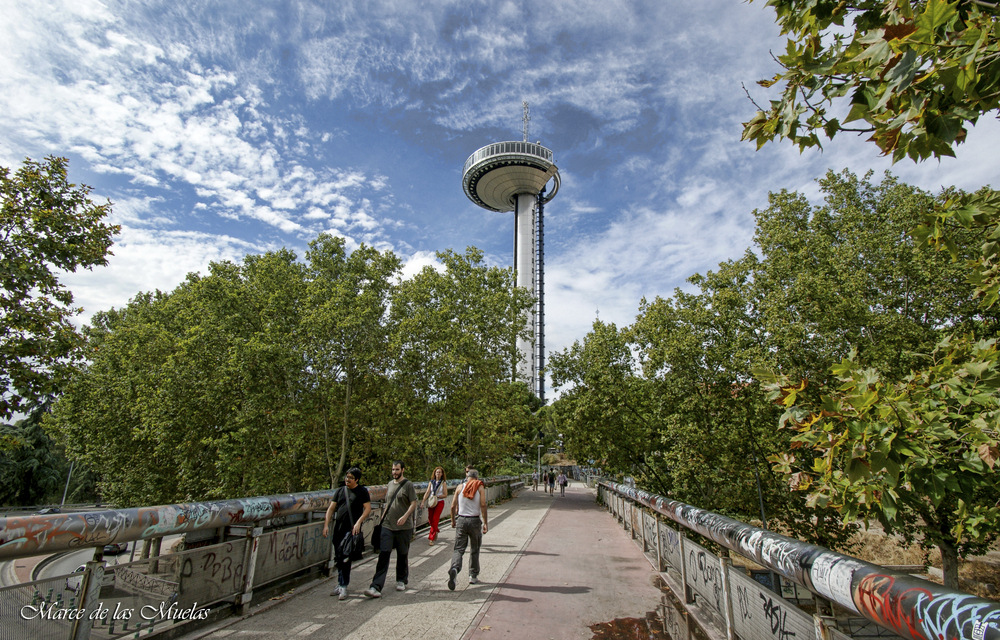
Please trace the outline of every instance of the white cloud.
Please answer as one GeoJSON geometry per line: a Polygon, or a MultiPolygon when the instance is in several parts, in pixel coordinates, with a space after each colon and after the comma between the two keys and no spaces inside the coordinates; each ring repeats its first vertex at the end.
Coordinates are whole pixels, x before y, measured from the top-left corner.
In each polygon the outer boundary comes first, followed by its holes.
{"type": "Polygon", "coordinates": [[[171,291],[182,282],[188,273],[199,272],[206,273],[210,262],[227,261],[239,262],[249,253],[260,253],[274,248],[227,236],[175,230],[150,230],[123,225],[121,234],[112,248],[113,253],[107,266],[65,274],[61,280],[74,292],[75,304],[84,307],[84,312],[77,320],[85,324],[95,312],[121,306],[138,293],[158,290],[171,291]]]}

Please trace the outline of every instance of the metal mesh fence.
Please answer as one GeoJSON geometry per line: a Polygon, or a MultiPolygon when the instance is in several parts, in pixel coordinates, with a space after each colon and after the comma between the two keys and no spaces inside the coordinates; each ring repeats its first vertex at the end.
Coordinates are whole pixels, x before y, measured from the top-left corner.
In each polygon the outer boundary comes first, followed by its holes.
{"type": "Polygon", "coordinates": [[[79,600],[74,590],[67,587],[67,580],[72,576],[61,576],[0,588],[0,640],[67,640],[70,636],[73,620],[64,619],[71,614],[65,613],[78,610],[79,600]]]}

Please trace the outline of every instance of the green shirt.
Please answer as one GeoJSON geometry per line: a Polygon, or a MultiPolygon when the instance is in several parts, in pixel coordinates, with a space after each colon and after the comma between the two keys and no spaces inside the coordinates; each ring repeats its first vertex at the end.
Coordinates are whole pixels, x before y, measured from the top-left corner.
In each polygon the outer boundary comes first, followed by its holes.
{"type": "Polygon", "coordinates": [[[388,510],[382,526],[387,530],[400,531],[414,528],[413,515],[401,526],[397,524],[398,519],[404,515],[411,504],[417,501],[417,494],[413,483],[404,478],[402,485],[397,485],[394,481],[387,484],[386,499],[392,498],[392,503],[387,505],[388,510]]]}

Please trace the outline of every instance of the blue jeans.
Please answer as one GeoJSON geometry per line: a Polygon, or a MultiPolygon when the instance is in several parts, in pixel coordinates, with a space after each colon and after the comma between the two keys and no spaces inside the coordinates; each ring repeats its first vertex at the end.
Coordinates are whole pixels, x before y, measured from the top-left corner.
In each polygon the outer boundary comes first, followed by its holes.
{"type": "Polygon", "coordinates": [[[479,516],[458,516],[456,523],[457,530],[451,564],[451,568],[457,575],[461,570],[463,557],[470,540],[471,542],[470,566],[469,575],[474,578],[478,576],[480,569],[480,562],[479,558],[482,539],[482,522],[479,516]]]}
{"type": "Polygon", "coordinates": [[[381,533],[379,554],[376,567],[376,572],[372,580],[371,586],[382,592],[387,576],[391,553],[394,549],[397,553],[396,572],[396,581],[406,584],[408,580],[408,554],[410,543],[413,533],[413,529],[407,529],[400,531],[394,531],[383,527],[381,533]]]}

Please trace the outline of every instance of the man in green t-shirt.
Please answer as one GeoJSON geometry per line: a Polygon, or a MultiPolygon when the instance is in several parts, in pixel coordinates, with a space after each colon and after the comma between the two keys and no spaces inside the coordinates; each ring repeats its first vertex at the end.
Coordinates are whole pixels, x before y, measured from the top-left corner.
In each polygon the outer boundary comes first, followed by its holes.
{"type": "Polygon", "coordinates": [[[417,494],[412,482],[404,477],[404,464],[400,461],[393,461],[391,469],[393,480],[387,485],[380,543],[380,550],[375,573],[370,586],[363,594],[371,598],[379,598],[387,576],[391,553],[394,549],[397,555],[396,572],[396,591],[405,591],[408,580],[408,551],[415,524],[412,516],[417,504],[417,494]]]}

